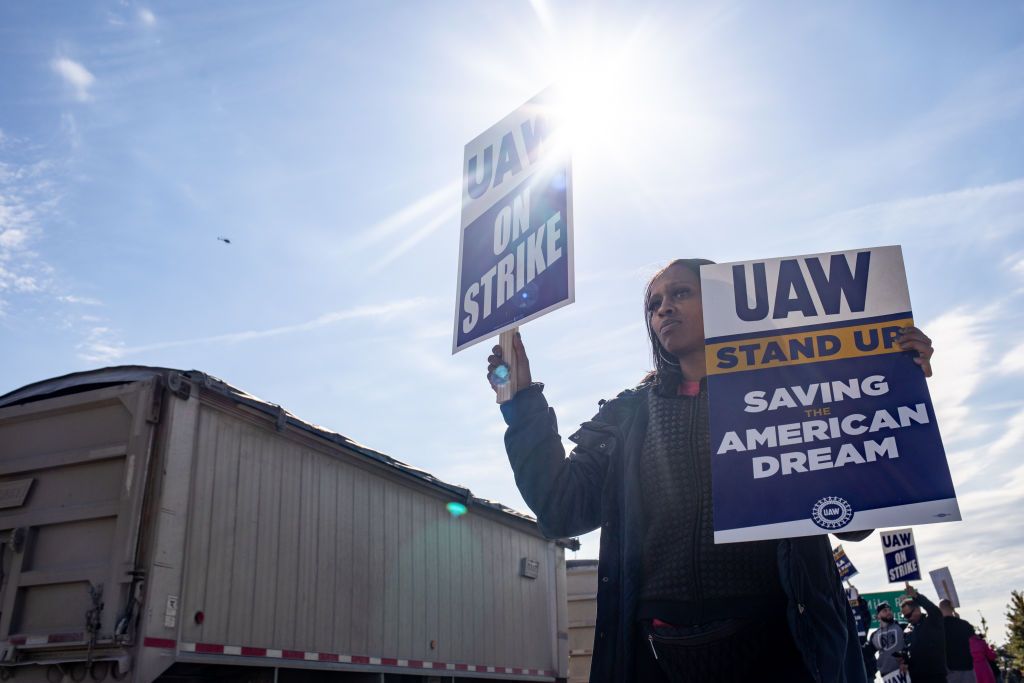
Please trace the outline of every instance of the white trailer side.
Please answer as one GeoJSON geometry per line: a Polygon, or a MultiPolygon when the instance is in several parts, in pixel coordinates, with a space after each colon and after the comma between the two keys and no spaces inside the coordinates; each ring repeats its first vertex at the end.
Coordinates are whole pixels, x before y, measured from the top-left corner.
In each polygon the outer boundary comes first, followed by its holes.
{"type": "Polygon", "coordinates": [[[446,679],[553,680],[567,676],[568,635],[563,544],[543,539],[533,520],[293,416],[202,373],[133,367],[83,373],[40,383],[0,397],[0,539],[5,537],[0,638],[7,643],[0,669],[27,681],[55,671],[77,678],[86,660],[98,676],[130,672],[132,680],[151,681],[167,675],[196,680],[242,671],[250,680],[311,671],[333,672],[333,680],[379,680],[399,674],[446,679]],[[54,480],[93,492],[73,509],[93,515],[84,522],[69,512],[54,517],[54,480]],[[103,584],[106,605],[90,629],[83,626],[84,613],[95,604],[87,589],[103,584]],[[450,501],[466,504],[469,514],[454,518],[445,507],[450,501]],[[49,564],[24,570],[25,561],[43,557],[49,564]],[[32,480],[22,502],[13,505],[26,479],[32,480]],[[22,529],[21,552],[14,549],[16,529],[22,529]]]}
{"type": "Polygon", "coordinates": [[[591,559],[583,560],[567,560],[566,566],[569,642],[569,658],[568,683],[586,683],[590,678],[593,648],[595,638],[597,605],[596,600],[598,589],[598,561],[591,559]]]}

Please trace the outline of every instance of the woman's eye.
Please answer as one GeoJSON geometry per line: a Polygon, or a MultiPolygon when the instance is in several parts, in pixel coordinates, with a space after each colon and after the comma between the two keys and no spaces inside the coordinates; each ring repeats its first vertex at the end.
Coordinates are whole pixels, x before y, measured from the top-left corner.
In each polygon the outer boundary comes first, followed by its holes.
{"type": "Polygon", "coordinates": [[[660,305],[660,299],[652,299],[648,302],[647,311],[651,312],[655,311],[660,305]]]}
{"type": "Polygon", "coordinates": [[[685,298],[691,294],[691,290],[688,288],[683,288],[673,292],[673,296],[678,299],[685,298]]]}

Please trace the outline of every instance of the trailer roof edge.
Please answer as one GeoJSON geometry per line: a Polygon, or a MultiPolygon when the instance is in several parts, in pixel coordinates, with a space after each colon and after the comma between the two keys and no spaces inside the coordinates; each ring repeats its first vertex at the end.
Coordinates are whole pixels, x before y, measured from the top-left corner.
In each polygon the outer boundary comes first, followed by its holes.
{"type": "MultiPolygon", "coordinates": [[[[158,377],[169,384],[175,375],[187,378],[207,390],[214,391],[268,415],[284,419],[287,423],[332,443],[349,449],[363,456],[396,469],[434,487],[442,489],[459,498],[459,502],[468,503],[481,506],[536,526],[536,519],[532,516],[491,500],[474,496],[469,488],[446,482],[425,471],[355,441],[331,429],[310,423],[289,412],[281,406],[252,395],[210,374],[197,370],[180,370],[155,366],[125,365],[71,373],[29,384],[0,396],[0,408],[24,404],[68,394],[78,393],[100,387],[143,381],[158,377]]],[[[578,539],[558,539],[559,545],[571,549],[579,548],[578,539]]]]}

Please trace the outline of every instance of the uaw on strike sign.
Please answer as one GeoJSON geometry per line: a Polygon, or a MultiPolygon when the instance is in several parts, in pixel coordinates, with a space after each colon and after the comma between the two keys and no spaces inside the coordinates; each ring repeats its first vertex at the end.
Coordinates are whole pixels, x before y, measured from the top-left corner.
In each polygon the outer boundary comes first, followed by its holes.
{"type": "Polygon", "coordinates": [[[558,143],[557,119],[552,113],[550,88],[531,100],[466,145],[462,189],[462,218],[453,353],[574,301],[571,181],[569,156],[565,146],[558,143]]]}
{"type": "Polygon", "coordinates": [[[916,552],[912,529],[906,528],[880,532],[880,538],[886,563],[887,576],[890,583],[897,583],[921,579],[921,572],[916,552]]]}
{"type": "Polygon", "coordinates": [[[710,414],[715,542],[736,542],[959,520],[959,509],[923,373],[896,341],[900,328],[914,325],[901,251],[897,246],[803,256],[701,266],[710,414]]]}

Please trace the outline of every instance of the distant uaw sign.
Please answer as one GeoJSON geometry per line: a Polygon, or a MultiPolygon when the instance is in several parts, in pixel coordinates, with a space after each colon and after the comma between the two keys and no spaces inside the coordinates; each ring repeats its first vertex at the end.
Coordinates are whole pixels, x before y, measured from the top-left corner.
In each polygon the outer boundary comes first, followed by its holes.
{"type": "Polygon", "coordinates": [[[574,293],[571,179],[569,156],[564,146],[557,143],[557,118],[552,114],[550,89],[526,103],[466,146],[462,187],[462,218],[453,353],[573,302],[574,293]]]}
{"type": "Polygon", "coordinates": [[[833,553],[834,559],[839,575],[842,580],[848,580],[859,573],[843,549],[842,544],[833,549],[833,553]]]}
{"type": "Polygon", "coordinates": [[[897,669],[887,674],[883,675],[882,679],[882,683],[912,683],[909,672],[907,672],[897,669]]]}
{"type": "Polygon", "coordinates": [[[912,529],[907,528],[888,531],[879,532],[886,564],[887,575],[889,583],[898,583],[913,580],[921,580],[921,574],[914,542],[912,529]]]}
{"type": "Polygon", "coordinates": [[[901,249],[895,246],[803,256],[701,266],[701,276],[710,412],[715,543],[821,534],[961,519],[924,374],[896,341],[900,329],[913,324],[901,249]]]}

